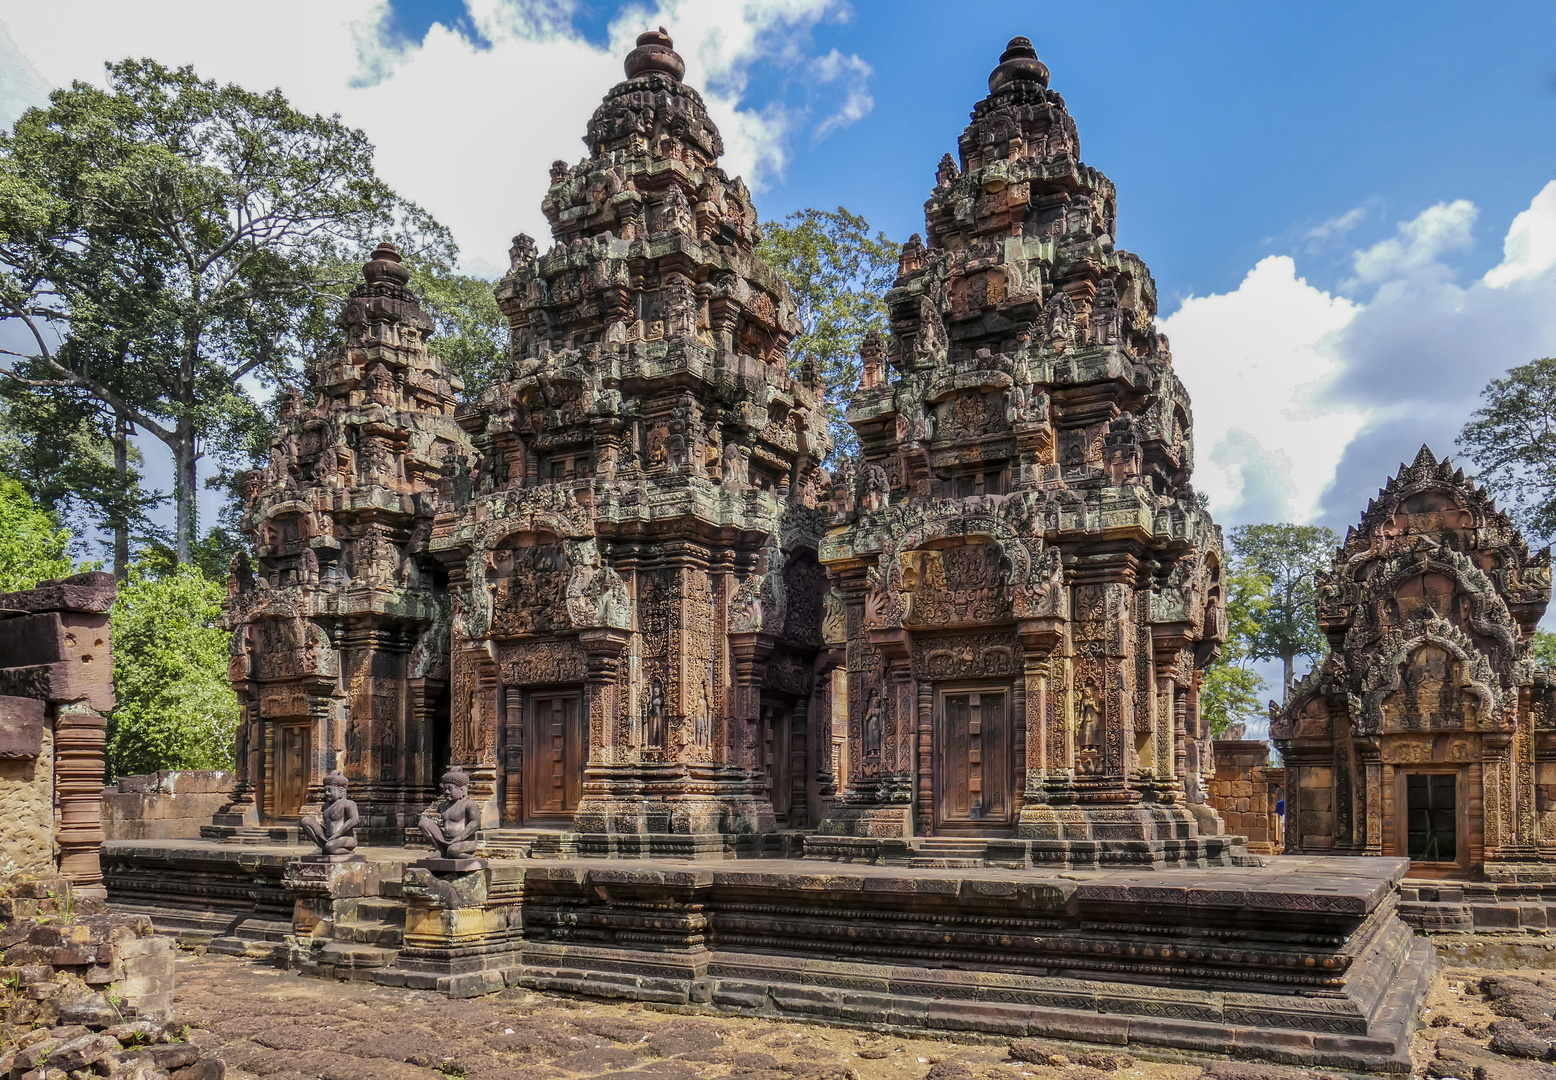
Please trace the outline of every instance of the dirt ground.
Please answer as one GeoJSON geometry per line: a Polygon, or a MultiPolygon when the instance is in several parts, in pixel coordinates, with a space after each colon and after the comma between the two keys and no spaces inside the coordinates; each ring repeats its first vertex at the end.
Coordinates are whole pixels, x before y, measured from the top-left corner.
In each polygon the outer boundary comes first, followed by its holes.
{"type": "MultiPolygon", "coordinates": [[[[570,1080],[586,1077],[722,1080],[1095,1080],[1182,1080],[1201,1076],[1223,1080],[1270,1080],[1326,1074],[1237,1063],[1178,1064],[1135,1060],[1127,1054],[1039,1045],[1023,1039],[1013,1050],[1007,1042],[940,1041],[786,1022],[664,1013],[638,1004],[616,1004],[513,991],[487,998],[453,1001],[433,993],[318,980],[226,957],[185,955],[178,964],[178,1020],[190,1026],[189,1039],[225,1061],[231,1080],[570,1080]]],[[[1556,1053],[1545,1033],[1556,1039],[1556,979],[1533,972],[1509,973],[1447,969],[1436,979],[1414,1048],[1415,1075],[1466,1080],[1556,1080],[1556,1067],[1536,1060],[1556,1053]]]]}

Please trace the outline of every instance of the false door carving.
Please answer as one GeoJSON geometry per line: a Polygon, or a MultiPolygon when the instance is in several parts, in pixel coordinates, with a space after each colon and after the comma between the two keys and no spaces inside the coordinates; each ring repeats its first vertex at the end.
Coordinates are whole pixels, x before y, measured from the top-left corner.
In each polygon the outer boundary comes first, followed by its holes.
{"type": "Polygon", "coordinates": [[[273,815],[278,820],[295,819],[306,800],[309,774],[311,724],[307,720],[279,722],[276,727],[275,740],[273,815]]]}
{"type": "Polygon", "coordinates": [[[1008,686],[939,690],[937,705],[936,831],[978,831],[1007,829],[1012,825],[1013,793],[1011,694],[1008,686]]]}
{"type": "Polygon", "coordinates": [[[576,691],[560,692],[549,691],[529,694],[524,715],[524,743],[523,798],[526,821],[548,822],[571,821],[581,799],[587,752],[587,736],[582,719],[581,694],[576,691]]]}

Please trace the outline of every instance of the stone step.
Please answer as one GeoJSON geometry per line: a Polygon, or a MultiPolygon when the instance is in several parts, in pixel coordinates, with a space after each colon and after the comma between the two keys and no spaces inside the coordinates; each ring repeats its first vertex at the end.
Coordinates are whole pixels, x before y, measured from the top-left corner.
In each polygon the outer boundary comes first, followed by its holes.
{"type": "Polygon", "coordinates": [[[387,922],[400,926],[404,926],[406,906],[402,900],[370,897],[359,900],[357,904],[357,920],[365,922],[387,922]]]}
{"type": "Polygon", "coordinates": [[[359,920],[347,923],[337,923],[334,930],[335,941],[375,945],[393,946],[397,948],[403,944],[403,915],[399,922],[376,920],[359,920]]]}
{"type": "Polygon", "coordinates": [[[318,954],[318,962],[345,968],[383,968],[391,965],[399,954],[400,949],[383,947],[360,943],[335,941],[325,946],[318,954]]]}
{"type": "Polygon", "coordinates": [[[909,866],[913,868],[928,869],[963,869],[982,868],[984,864],[983,858],[939,857],[914,857],[909,860],[909,866]]]}

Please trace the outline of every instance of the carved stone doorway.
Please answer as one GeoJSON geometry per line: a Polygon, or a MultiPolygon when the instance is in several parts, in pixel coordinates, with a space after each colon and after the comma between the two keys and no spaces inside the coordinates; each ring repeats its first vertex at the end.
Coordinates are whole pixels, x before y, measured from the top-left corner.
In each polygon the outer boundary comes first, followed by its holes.
{"type": "MultiPolygon", "coordinates": [[[[582,695],[578,690],[547,690],[531,692],[526,697],[523,715],[523,815],[526,824],[556,824],[571,821],[581,799],[588,752],[587,730],[583,720],[582,695]]],[[[509,775],[509,785],[520,778],[509,775]]]]}
{"type": "Polygon", "coordinates": [[[984,685],[936,689],[935,832],[1003,833],[1013,827],[1012,696],[1009,685],[984,685]]]}
{"type": "Polygon", "coordinates": [[[779,824],[794,827],[799,823],[788,822],[788,817],[793,801],[793,701],[785,695],[764,693],[762,697],[758,744],[775,816],[779,824]]]}
{"type": "Polygon", "coordinates": [[[276,820],[294,820],[306,801],[310,770],[311,722],[307,720],[283,720],[276,723],[275,733],[272,813],[276,820]]]}

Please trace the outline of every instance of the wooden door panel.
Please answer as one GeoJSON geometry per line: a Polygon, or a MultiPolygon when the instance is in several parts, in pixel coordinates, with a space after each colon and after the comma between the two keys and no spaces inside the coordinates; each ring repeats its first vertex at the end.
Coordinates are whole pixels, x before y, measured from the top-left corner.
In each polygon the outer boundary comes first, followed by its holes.
{"type": "Polygon", "coordinates": [[[273,810],[275,817],[282,820],[296,818],[306,799],[309,771],[310,725],[306,723],[279,724],[276,731],[275,754],[275,784],[273,810]]]}
{"type": "Polygon", "coordinates": [[[527,818],[554,819],[571,818],[581,800],[584,766],[587,755],[587,739],[581,721],[581,697],[574,692],[531,695],[525,715],[526,750],[524,764],[524,800],[527,818]]]}
{"type": "Polygon", "coordinates": [[[950,828],[1005,827],[1011,823],[1012,793],[1010,693],[1004,687],[963,691],[942,691],[939,696],[936,783],[937,823],[950,828]]]}

